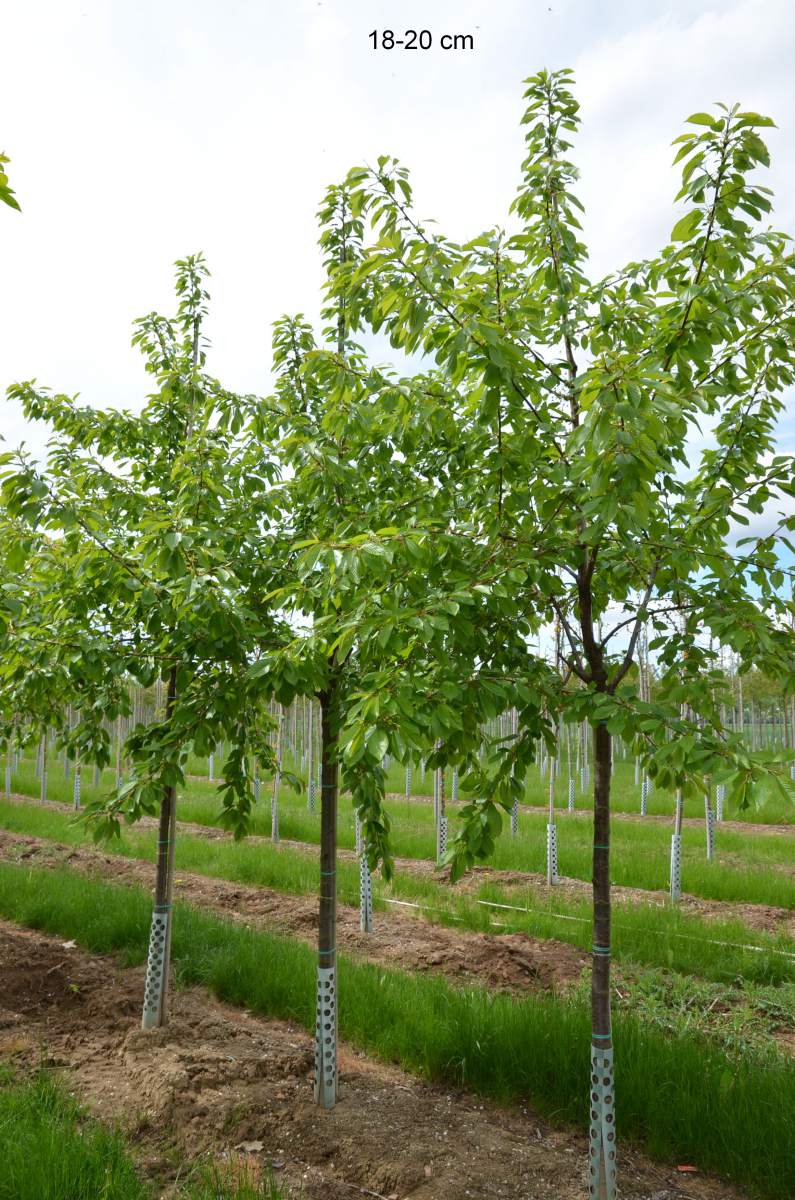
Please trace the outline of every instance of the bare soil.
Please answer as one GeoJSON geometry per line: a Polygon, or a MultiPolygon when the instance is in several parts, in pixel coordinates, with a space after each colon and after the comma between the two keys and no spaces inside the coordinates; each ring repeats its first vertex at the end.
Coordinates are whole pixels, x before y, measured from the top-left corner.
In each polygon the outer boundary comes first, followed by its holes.
{"type": "MultiPolygon", "coordinates": [[[[327,1114],[312,1104],[313,1039],[301,1028],[289,1023],[262,1019],[217,1002],[199,988],[176,993],[169,1027],[145,1033],[137,1028],[144,969],[120,969],[109,959],[90,955],[65,942],[0,922],[0,1056],[24,1069],[44,1064],[63,1073],[72,1090],[104,1120],[121,1122],[130,1137],[134,1155],[164,1200],[172,1194],[174,1181],[198,1161],[212,1159],[236,1169],[242,1161],[257,1169],[270,1160],[293,1200],[348,1200],[358,1194],[384,1200],[581,1200],[585,1192],[586,1139],[583,1134],[551,1125],[527,1107],[507,1109],[463,1093],[437,1087],[341,1046],[341,1101],[327,1114]]],[[[749,1200],[745,1192],[700,1174],[681,1174],[674,1165],[657,1164],[626,1145],[620,1155],[622,1200],[749,1200]]]]}
{"type": "MultiPolygon", "coordinates": [[[[337,925],[338,948],[362,960],[418,972],[431,971],[442,973],[458,984],[481,984],[492,989],[526,993],[533,990],[562,991],[580,977],[590,960],[588,955],[564,942],[533,938],[522,934],[488,935],[421,921],[400,909],[377,913],[375,933],[365,934],[360,931],[358,908],[339,905],[337,925]]],[[[181,871],[175,878],[175,894],[198,906],[314,944],[317,934],[317,899],[313,896],[297,896],[181,871]]],[[[93,848],[71,846],[29,836],[0,831],[0,860],[29,863],[38,867],[65,866],[108,881],[154,887],[154,864],[107,854],[93,848]]]]}

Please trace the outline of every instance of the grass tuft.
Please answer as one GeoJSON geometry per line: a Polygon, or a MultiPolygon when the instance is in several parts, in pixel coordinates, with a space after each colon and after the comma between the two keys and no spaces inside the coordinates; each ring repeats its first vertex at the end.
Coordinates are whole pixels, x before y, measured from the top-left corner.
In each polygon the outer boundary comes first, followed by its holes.
{"type": "MultiPolygon", "coordinates": [[[[414,976],[340,958],[340,1032],[349,1042],[409,1070],[505,1101],[531,1101],[551,1117],[588,1126],[589,1018],[581,999],[565,1001],[545,996],[517,1000],[480,989],[457,990],[438,977],[414,976]]],[[[617,1018],[615,1030],[618,1131],[667,1161],[685,1161],[751,1188],[769,1200],[791,1200],[795,1185],[795,1063],[779,1055],[750,1053],[735,1062],[701,1036],[649,1028],[633,1014],[617,1018]]],[[[179,904],[175,909],[173,956],[181,982],[207,985],[217,996],[260,1013],[294,1019],[310,1030],[314,1024],[315,958],[310,948],[298,941],[258,932],[179,904]]],[[[145,960],[151,900],[143,891],[88,880],[70,873],[0,865],[0,915],[77,941],[95,952],[119,951],[128,963],[145,960]]]]}

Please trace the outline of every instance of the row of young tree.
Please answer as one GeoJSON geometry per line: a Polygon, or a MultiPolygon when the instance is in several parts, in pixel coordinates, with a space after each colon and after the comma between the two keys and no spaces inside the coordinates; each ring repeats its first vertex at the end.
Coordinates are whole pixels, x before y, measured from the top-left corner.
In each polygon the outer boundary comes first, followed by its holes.
{"type": "MultiPolygon", "coordinates": [[[[550,887],[558,883],[559,838],[557,820],[559,806],[565,798],[567,811],[573,813],[590,788],[590,759],[587,723],[559,723],[551,752],[542,739],[534,749],[538,773],[527,780],[525,801],[539,785],[547,790],[548,815],[545,876],[550,887]]],[[[795,698],[785,696],[775,681],[754,670],[744,676],[733,674],[724,680],[725,691],[733,696],[731,708],[721,705],[721,722],[728,730],[737,731],[751,749],[795,750],[795,698]]],[[[304,787],[308,812],[315,814],[320,760],[318,732],[321,724],[315,701],[301,696],[286,708],[269,702],[270,741],[275,750],[276,767],[268,783],[272,840],[279,841],[280,792],[285,759],[304,787]]],[[[59,751],[65,780],[72,779],[74,809],[81,809],[83,794],[82,764],[78,756],[72,764],[67,738],[59,738],[58,729],[68,732],[81,716],[70,704],[54,729],[41,729],[16,713],[5,753],[5,796],[11,797],[14,777],[31,753],[41,801],[48,800],[48,765],[54,750],[59,751]]],[[[437,862],[445,858],[449,819],[446,795],[456,807],[461,791],[458,770],[438,767],[429,774],[426,761],[406,761],[398,773],[387,754],[381,762],[393,790],[402,786],[408,802],[419,779],[420,794],[432,784],[437,862]]],[[[118,791],[131,765],[124,746],[136,726],[162,722],[164,693],[161,679],[147,690],[131,682],[127,717],[104,723],[111,737],[111,756],[115,766],[115,786],[118,791]]],[[[704,780],[704,824],[707,862],[714,859],[717,827],[726,817],[726,786],[704,780]]],[[[192,746],[182,747],[186,769],[214,784],[222,777],[226,748],[223,740],[203,758],[194,755],[192,746]]],[[[675,902],[681,901],[681,836],[685,805],[678,793],[670,860],[670,895],[675,902]]],[[[371,872],[363,854],[359,820],[355,821],[357,854],[361,857],[360,884],[361,929],[373,932],[371,872]]],[[[479,754],[482,758],[489,739],[516,733],[519,714],[511,707],[478,731],[479,754]]],[[[637,664],[627,677],[635,680],[641,699],[650,700],[654,689],[654,670],[647,658],[644,635],[640,635],[637,664]]],[[[638,755],[634,756],[634,778],[640,817],[646,817],[653,784],[638,755]]],[[[248,763],[255,805],[261,800],[263,776],[259,761],[248,763]]],[[[613,757],[628,763],[633,749],[620,738],[613,740],[613,757]]],[[[516,798],[510,812],[510,834],[515,837],[519,831],[519,802],[516,798]]],[[[93,767],[93,789],[99,788],[102,774],[96,762],[93,767]]],[[[538,862],[528,858],[527,869],[538,868],[538,862]]]]}
{"type": "Polygon", "coordinates": [[[321,826],[315,1093],[324,1108],[336,1099],[336,823],[340,790],[351,793],[369,867],[392,873],[383,758],[456,769],[470,796],[446,853],[454,878],[491,852],[542,742],[553,752],[560,723],[591,728],[594,790],[590,1195],[615,1196],[616,1166],[610,978],[610,840],[611,738],[631,744],[649,778],[686,798],[711,778],[740,806],[787,784],[785,749],[754,749],[723,719],[730,703],[719,656],[725,651],[776,680],[786,697],[795,689],[795,656],[786,557],[795,520],[784,508],[768,532],[734,542],[734,529],[794,495],[793,459],[776,450],[776,426],[793,373],[795,274],[788,238],[764,225],[771,199],[753,175],[768,159],[759,131],[770,119],[732,107],[692,115],[678,142],[682,212],[661,252],[594,281],[587,276],[569,139],[579,121],[569,71],[533,75],[525,93],[526,154],[509,224],[459,244],[418,220],[407,169],[388,157],[329,188],[319,214],[327,284],[320,334],[299,314],[274,324],[272,393],[265,398],[229,392],[206,368],[206,268],[200,255],[177,262],[177,315],[139,319],[134,336],[154,385],[140,414],[88,407],[27,381],[9,389],[27,417],[53,430],[46,467],[20,451],[3,455],[0,610],[2,706],[8,735],[14,714],[54,727],[68,704],[80,716],[60,733],[80,762],[108,763],[112,723],[129,712],[129,681],[163,688],[162,720],[135,725],[126,740],[129,774],[90,814],[100,837],[145,814],[158,814],[160,832],[144,1023],[165,1019],[177,789],[184,785],[187,746],[204,756],[222,739],[228,748],[219,787],[224,824],[244,836],[253,804],[252,760],[276,771],[269,706],[309,696],[319,702],[321,826]],[[357,337],[385,334],[406,372],[370,362],[357,337]],[[653,693],[634,670],[644,629],[655,672],[653,693]],[[489,736],[481,755],[482,727],[512,709],[517,719],[489,736]],[[557,628],[553,662],[538,650],[538,634],[557,628]]]}

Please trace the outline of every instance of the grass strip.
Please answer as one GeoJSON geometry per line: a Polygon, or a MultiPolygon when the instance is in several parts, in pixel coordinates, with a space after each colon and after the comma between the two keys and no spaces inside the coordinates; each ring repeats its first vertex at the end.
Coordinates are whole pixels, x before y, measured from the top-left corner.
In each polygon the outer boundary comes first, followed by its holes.
{"type": "MultiPolygon", "coordinates": [[[[589,1018],[584,1004],[541,996],[518,1000],[479,989],[457,990],[438,977],[417,976],[354,962],[341,955],[339,1021],[342,1036],[362,1049],[432,1079],[448,1082],[503,1101],[530,1100],[550,1117],[588,1126],[589,1018]]],[[[751,1188],[767,1200],[791,1200],[795,1184],[795,1064],[776,1054],[751,1054],[734,1063],[702,1037],[650,1028],[628,1014],[616,1021],[617,1117],[619,1132],[666,1161],[689,1162],[751,1188]]],[[[296,1020],[309,1030],[314,1026],[315,955],[300,941],[256,931],[178,903],[175,909],[174,960],[180,982],[206,985],[220,998],[262,1013],[296,1020]]],[[[63,871],[34,870],[2,864],[0,868],[0,915],[22,924],[75,940],[96,953],[121,952],[128,964],[145,960],[151,904],[145,891],[101,883],[63,871]]]]}
{"type": "MultiPolygon", "coordinates": [[[[769,986],[795,981],[795,941],[782,935],[775,937],[747,929],[740,921],[705,922],[671,907],[644,904],[633,907],[622,905],[615,912],[613,950],[617,961],[669,969],[726,984],[738,979],[769,986]]],[[[382,908],[393,901],[418,904],[427,919],[477,932],[516,932],[539,938],[560,940],[588,951],[591,945],[592,916],[589,899],[564,900],[546,891],[518,888],[507,892],[497,884],[482,884],[475,896],[457,892],[431,879],[399,874],[390,886],[374,878],[375,908],[382,908]],[[509,905],[489,912],[488,905],[509,905]]],[[[176,869],[299,895],[316,895],[318,884],[317,857],[286,846],[215,840],[181,834],[176,844],[176,869]]],[[[75,824],[70,815],[52,809],[0,801],[0,828],[76,845],[93,843],[83,827],[75,824]]],[[[157,834],[136,829],[104,847],[107,851],[154,863],[157,834]]],[[[338,865],[339,896],[343,902],[358,905],[359,870],[357,864],[341,861],[338,865]]]]}
{"type": "MultiPolygon", "coordinates": [[[[154,1200],[160,1190],[141,1180],[128,1153],[120,1129],[107,1127],[89,1116],[68,1092],[64,1083],[49,1071],[41,1070],[30,1079],[16,1081],[8,1068],[0,1067],[0,1200],[154,1200]]],[[[232,1182],[217,1166],[200,1164],[175,1194],[175,1200],[283,1200],[283,1194],[268,1171],[256,1183],[247,1172],[232,1182]]]]}
{"type": "MultiPolygon", "coordinates": [[[[717,860],[706,863],[703,830],[687,826],[682,833],[682,879],[685,893],[727,903],[751,903],[795,910],[795,837],[746,834],[717,826],[717,860]]],[[[668,890],[671,829],[656,823],[614,822],[611,834],[611,874],[614,885],[649,890],[668,890]]],[[[389,803],[393,851],[397,856],[435,861],[436,843],[431,806],[395,800],[389,803]]],[[[518,837],[501,836],[489,865],[501,870],[545,872],[546,816],[535,813],[521,813],[518,837]]],[[[588,881],[592,871],[592,831],[589,815],[558,813],[559,868],[562,876],[588,881]]],[[[319,815],[307,813],[305,798],[285,789],[280,797],[280,829],[283,839],[319,844],[319,815]]],[[[192,779],[188,790],[178,798],[179,818],[211,828],[220,827],[217,785],[192,779]]],[[[354,816],[350,804],[342,803],[339,814],[338,843],[343,849],[355,848],[354,816]]],[[[13,788],[31,797],[38,795],[38,783],[26,766],[14,778],[13,788]]],[[[271,833],[269,804],[253,814],[250,832],[267,837],[271,833]]],[[[49,798],[67,804],[71,798],[70,785],[64,780],[50,780],[49,798]]],[[[95,791],[86,785],[83,796],[89,800],[95,791]]]]}
{"type": "Polygon", "coordinates": [[[0,1200],[140,1200],[149,1200],[152,1191],[141,1182],[127,1153],[120,1133],[88,1120],[61,1084],[42,1071],[30,1082],[14,1084],[6,1073],[0,1091],[0,1200]]]}

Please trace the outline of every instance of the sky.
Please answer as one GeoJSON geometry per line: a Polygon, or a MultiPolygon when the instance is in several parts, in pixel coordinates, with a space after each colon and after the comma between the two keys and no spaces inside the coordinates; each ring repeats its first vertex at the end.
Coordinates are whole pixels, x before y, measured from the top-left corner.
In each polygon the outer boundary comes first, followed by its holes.
{"type": "MultiPolygon", "coordinates": [[[[785,0],[728,0],[724,3],[568,0],[281,0],[29,0],[0,6],[0,149],[11,155],[10,176],[23,212],[0,211],[0,395],[13,380],[32,379],[95,405],[140,408],[149,385],[139,353],[130,346],[133,318],[151,310],[173,311],[173,260],[202,249],[212,273],[209,370],[233,390],[260,393],[269,389],[271,322],[285,311],[317,316],[322,278],[315,217],[325,186],[342,178],[350,167],[392,153],[411,169],[418,212],[458,239],[505,221],[522,160],[522,80],[540,68],[573,67],[583,123],[575,148],[593,275],[656,251],[677,220],[672,143],[687,115],[721,100],[772,115],[780,128],[768,132],[774,162],[764,181],[777,192],[774,225],[795,231],[795,91],[791,83],[795,22],[785,0]],[[373,50],[370,32],[429,29],[434,43],[428,51],[373,50]],[[442,34],[472,34],[474,50],[441,50],[442,34]]],[[[42,450],[45,431],[27,426],[11,403],[0,401],[0,431],[8,442],[42,450]]],[[[781,422],[781,447],[795,451],[795,414],[781,422]]]]}

